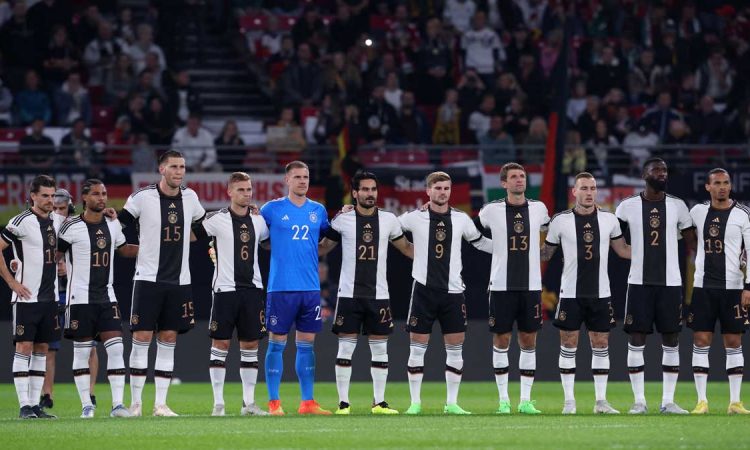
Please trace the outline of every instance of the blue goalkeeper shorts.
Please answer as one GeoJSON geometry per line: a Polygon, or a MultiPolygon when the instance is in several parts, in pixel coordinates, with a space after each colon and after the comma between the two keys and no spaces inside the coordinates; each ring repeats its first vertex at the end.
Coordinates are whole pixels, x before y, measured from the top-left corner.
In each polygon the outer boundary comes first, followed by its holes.
{"type": "Polygon", "coordinates": [[[298,332],[318,333],[322,329],[321,306],[320,291],[290,291],[288,292],[272,292],[267,294],[266,313],[266,327],[269,332],[277,334],[288,334],[293,324],[298,332]]]}

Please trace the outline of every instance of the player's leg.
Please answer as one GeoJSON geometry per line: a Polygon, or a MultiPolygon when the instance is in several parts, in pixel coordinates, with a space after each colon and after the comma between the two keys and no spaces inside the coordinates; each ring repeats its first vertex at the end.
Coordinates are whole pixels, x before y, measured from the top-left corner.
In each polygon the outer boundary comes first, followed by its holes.
{"type": "Polygon", "coordinates": [[[167,407],[166,409],[168,392],[173,377],[174,363],[174,357],[178,332],[175,330],[160,330],[157,334],[157,349],[154,370],[155,400],[154,405],[154,410],[155,414],[163,415],[159,411],[164,410],[164,416],[172,416],[177,414],[172,413],[170,415],[167,407]]]}
{"type": "Polygon", "coordinates": [[[727,414],[750,414],[741,401],[740,393],[742,384],[744,367],[744,358],[742,346],[742,336],[750,324],[750,319],[747,308],[742,308],[742,290],[728,290],[721,293],[721,299],[714,303],[721,304],[719,314],[721,329],[726,355],[726,371],[729,379],[730,395],[730,403],[727,410],[727,414]]]}
{"type": "Polygon", "coordinates": [[[705,414],[709,412],[707,397],[707,382],[709,370],[709,352],[717,317],[718,305],[713,305],[709,297],[708,290],[696,286],[693,290],[688,312],[687,324],[693,331],[692,367],[697,396],[697,404],[691,413],[696,414],[705,414]]]}
{"type": "Polygon", "coordinates": [[[534,382],[536,367],[536,343],[537,331],[541,328],[542,322],[541,291],[522,292],[517,298],[518,305],[516,319],[518,330],[518,341],[520,349],[519,366],[521,390],[518,411],[527,414],[538,414],[542,412],[535,408],[535,402],[531,400],[531,392],[534,382]]]}
{"type": "Polygon", "coordinates": [[[35,324],[35,334],[33,338],[33,346],[29,368],[29,398],[35,413],[39,418],[56,418],[56,416],[46,413],[39,405],[43,383],[46,372],[46,357],[48,352],[49,342],[59,340],[61,327],[59,322],[57,302],[51,302],[49,303],[37,303],[32,305],[35,312],[33,315],[35,324]]]}
{"type": "Polygon", "coordinates": [[[361,304],[367,312],[364,321],[364,331],[369,337],[369,343],[371,355],[371,375],[373,383],[373,405],[370,411],[374,414],[398,414],[397,410],[391,408],[385,400],[385,391],[389,368],[389,364],[387,348],[388,338],[393,331],[393,324],[389,300],[370,300],[364,299],[361,304]]]}
{"type": "Polygon", "coordinates": [[[564,403],[562,414],[576,414],[577,408],[574,391],[575,376],[576,370],[576,355],[579,338],[579,331],[583,322],[582,312],[577,298],[560,298],[556,308],[553,325],[560,330],[560,353],[558,361],[560,374],[564,395],[564,403]]]}
{"type": "Polygon", "coordinates": [[[332,330],[338,337],[338,347],[335,365],[336,386],[339,399],[338,408],[335,413],[339,415],[350,415],[350,407],[349,392],[352,369],[352,357],[357,344],[358,334],[362,328],[365,311],[363,310],[359,299],[339,297],[337,301],[334,313],[334,322],[332,330]]]}
{"type": "Polygon", "coordinates": [[[96,407],[95,387],[98,374],[99,366],[99,362],[97,344],[95,341],[91,348],[90,352],[89,361],[89,365],[91,374],[90,387],[91,400],[92,404],[96,407]]]}
{"type": "Polygon", "coordinates": [[[226,370],[225,366],[228,353],[230,346],[230,340],[226,339],[212,339],[210,352],[209,371],[213,394],[213,409],[212,416],[225,416],[224,388],[226,370]]]}
{"type": "Polygon", "coordinates": [[[240,375],[242,383],[243,399],[241,411],[241,415],[269,415],[256,405],[255,394],[259,367],[258,356],[258,350],[259,342],[266,333],[265,322],[265,297],[261,289],[249,289],[241,291],[242,298],[239,310],[240,312],[236,319],[237,327],[237,333],[240,349],[240,375]]]}
{"type": "Polygon", "coordinates": [[[279,389],[283,372],[283,354],[287,341],[287,337],[292,325],[296,312],[287,293],[279,292],[268,292],[266,306],[266,326],[269,332],[269,342],[264,365],[266,382],[269,398],[269,412],[273,415],[285,415],[280,403],[279,389]]]}
{"type": "Polygon", "coordinates": [[[410,350],[407,367],[411,403],[405,414],[421,414],[421,386],[424,374],[424,359],[433,325],[437,315],[437,299],[431,298],[434,294],[424,286],[414,281],[411,296],[406,329],[409,333],[410,339],[410,350]]]}
{"type": "Polygon", "coordinates": [[[213,393],[213,416],[225,416],[224,386],[226,371],[225,367],[231,339],[238,319],[241,313],[239,292],[224,292],[222,293],[214,293],[209,322],[209,335],[212,340],[211,344],[209,362],[209,372],[213,393]]]}
{"type": "Polygon", "coordinates": [[[126,372],[124,360],[124,348],[121,327],[121,319],[118,304],[114,303],[109,305],[102,305],[102,314],[100,324],[100,332],[99,336],[107,355],[107,376],[110,386],[112,401],[111,417],[131,417],[130,412],[125,408],[123,399],[124,395],[125,379],[126,372]]]}
{"type": "Polygon", "coordinates": [[[454,414],[471,414],[458,406],[457,399],[463,372],[463,346],[467,324],[465,298],[463,294],[447,294],[440,299],[438,317],[444,339],[446,354],[446,366],[445,370],[446,388],[446,402],[443,413],[454,414]]]}
{"type": "Polygon", "coordinates": [[[489,318],[488,323],[490,332],[493,333],[493,357],[492,361],[498,393],[499,404],[497,414],[511,414],[511,406],[508,391],[509,367],[508,352],[512,334],[513,326],[517,312],[518,302],[513,299],[518,293],[499,291],[491,291],[489,295],[489,318]]]}
{"type": "Polygon", "coordinates": [[[259,339],[248,341],[240,340],[240,351],[241,355],[240,370],[240,375],[242,383],[243,399],[243,406],[241,410],[241,415],[268,415],[268,413],[260,409],[257,405],[255,399],[255,390],[257,383],[259,365],[258,356],[259,339]]]}
{"type": "MultiPolygon", "coordinates": [[[[91,387],[89,360],[92,344],[93,346],[93,337],[89,336],[83,337],[75,337],[73,344],[74,350],[72,367],[75,384],[78,392],[82,407],[82,411],[81,418],[93,418],[95,410],[91,401],[90,385],[91,387]]],[[[90,306],[88,305],[74,305],[70,308],[77,306],[90,306]]]]}
{"type": "Polygon", "coordinates": [[[652,294],[653,289],[639,285],[629,284],[626,296],[625,317],[623,330],[629,334],[627,361],[629,376],[634,397],[634,403],[628,413],[633,414],[647,414],[647,406],[645,396],[644,363],[644,353],[647,335],[653,332],[654,310],[652,294]]]}
{"type": "Polygon", "coordinates": [[[304,414],[329,415],[329,411],[322,409],[314,399],[315,363],[314,342],[316,334],[320,332],[322,328],[320,297],[320,291],[299,293],[299,306],[297,315],[295,319],[296,335],[296,347],[295,368],[299,382],[301,394],[301,402],[297,413],[304,414]]]}
{"type": "MultiPolygon", "coordinates": [[[[31,409],[31,402],[29,398],[29,369],[32,350],[33,346],[33,342],[29,341],[20,341],[16,339],[22,338],[15,330],[18,330],[18,324],[14,328],[16,343],[15,341],[15,350],[12,367],[14,382],[20,409],[19,418],[37,418],[31,409]]],[[[16,322],[16,305],[14,305],[14,325],[16,322]]]]}
{"type": "Polygon", "coordinates": [[[662,355],[663,383],[661,412],[667,414],[687,414],[689,413],[674,402],[674,394],[678,379],[680,362],[679,347],[679,333],[681,329],[683,301],[682,303],[682,287],[662,287],[657,290],[658,294],[655,304],[656,308],[655,323],[657,331],[661,333],[663,354],[662,355]]]}
{"type": "Polygon", "coordinates": [[[594,413],[599,414],[620,414],[608,403],[606,395],[608,378],[610,369],[610,362],[608,345],[610,330],[615,327],[614,311],[612,304],[611,297],[607,298],[597,298],[579,299],[583,311],[586,327],[589,331],[589,336],[592,352],[592,360],[591,364],[595,387],[595,402],[594,413]]]}
{"type": "Polygon", "coordinates": [[[54,383],[56,363],[56,355],[60,348],[60,341],[50,342],[46,362],[46,372],[42,389],[42,398],[40,402],[40,407],[52,409],[54,403],[54,383]]]}
{"type": "Polygon", "coordinates": [[[133,286],[130,321],[130,327],[132,334],[132,345],[129,357],[129,365],[131,400],[130,413],[135,416],[142,416],[142,394],[146,379],[148,367],[148,356],[150,346],[157,323],[158,315],[164,300],[161,288],[155,283],[140,280],[136,280],[133,286]]]}

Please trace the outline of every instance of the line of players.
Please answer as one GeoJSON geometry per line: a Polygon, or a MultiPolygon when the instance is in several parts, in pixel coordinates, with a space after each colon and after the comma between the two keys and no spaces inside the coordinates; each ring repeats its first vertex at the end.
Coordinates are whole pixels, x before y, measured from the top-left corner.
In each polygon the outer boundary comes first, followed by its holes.
{"type": "Polygon", "coordinates": [[[241,351],[242,414],[267,414],[255,405],[254,392],[258,368],[258,342],[268,327],[270,335],[265,367],[272,415],[284,415],[277,389],[281,378],[281,355],[293,323],[297,333],[297,371],[303,398],[298,413],[330,415],[313,400],[314,360],[313,339],[321,327],[317,258],[341,242],[344,255],[333,331],[339,335],[336,375],[340,401],[336,414],[349,414],[348,391],[352,358],[359,331],[370,335],[375,414],[397,414],[384,400],[388,369],[387,338],[393,329],[385,271],[388,241],[413,260],[414,281],[407,323],[411,341],[408,367],[411,401],[407,414],[421,413],[420,389],[427,345],[434,321],[440,322],[446,349],[446,414],[469,414],[456,403],[463,368],[462,349],[467,320],[461,275],[461,239],[492,255],[489,293],[490,329],[493,333],[493,359],[499,396],[498,414],[512,412],[508,392],[508,351],[513,323],[517,324],[520,348],[521,394],[519,413],[540,414],[530,397],[536,363],[535,342],[541,323],[541,259],[549,259],[558,245],[562,247],[565,263],[555,324],[561,331],[560,369],[565,395],[564,413],[576,413],[573,389],[578,331],[585,322],[592,343],[597,413],[618,413],[606,402],[606,381],[609,368],[607,334],[614,325],[607,273],[608,247],[624,258],[632,256],[624,329],[632,336],[627,357],[635,399],[631,414],[647,412],[643,390],[643,346],[654,324],[663,337],[664,392],[661,412],[687,413],[672,401],[679,364],[677,338],[682,318],[681,282],[677,258],[678,233],[695,245],[694,221],[707,243],[696,256],[696,287],[688,322],[695,332],[693,363],[699,400],[695,413],[708,411],[705,395],[709,345],[716,320],[722,323],[731,393],[730,413],[747,413],[739,399],[743,365],[741,335],[747,325],[747,308],[750,298],[740,265],[741,246],[750,239],[748,209],[729,199],[731,188],[727,171],[713,170],[706,186],[713,200],[688,212],[684,202],[664,193],[668,169],[662,160],[650,160],[644,165],[645,192],[622,202],[614,215],[595,208],[596,182],[591,174],[579,174],[573,190],[577,206],[550,219],[542,203],[525,198],[526,171],[514,162],[502,167],[501,181],[509,197],[482,207],[476,225],[466,214],[449,207],[451,179],[440,171],[427,176],[428,207],[398,217],[377,208],[377,177],[362,172],[352,181],[356,207],[336,216],[329,225],[323,206],[306,198],[310,175],[304,162],[291,163],[285,172],[290,196],[266,204],[259,215],[251,214],[252,183],[246,174],[232,174],[228,189],[232,205],[206,217],[194,191],[181,186],[185,171],[184,160],[178,152],[167,152],[160,161],[161,182],[131,194],[118,220],[106,220],[106,188],[100,180],[88,180],[83,189],[84,214],[63,224],[51,211],[54,180],[40,175],[31,186],[32,208],[12,219],[3,234],[2,249],[11,244],[22,265],[14,278],[1,261],[0,272],[13,291],[15,353],[13,371],[22,417],[51,417],[33,401],[38,400],[47,344],[57,333],[54,261],[65,257],[69,273],[65,334],[75,340],[73,370],[83,406],[82,417],[93,417],[95,409],[90,401],[88,359],[95,336],[103,342],[108,354],[107,368],[113,396],[113,417],[140,415],[150,341],[158,330],[155,371],[156,397],[153,415],[176,416],[166,404],[177,336],[194,325],[188,263],[190,238],[212,237],[216,255],[213,304],[209,329],[212,340],[210,371],[214,394],[214,415],[224,415],[224,365],[233,331],[237,328],[241,351]],[[112,254],[116,250],[125,256],[138,254],[130,322],[133,338],[130,366],[132,404],[128,410],[122,404],[125,374],[119,312],[112,288],[112,254]],[[257,263],[258,246],[269,248],[272,236],[274,245],[266,304],[257,263]],[[127,245],[120,227],[137,223],[140,246],[127,245]],[[632,248],[623,242],[620,221],[630,228],[632,248]],[[547,241],[542,244],[539,236],[548,225],[547,241]],[[414,244],[403,238],[410,231],[414,244]]]}

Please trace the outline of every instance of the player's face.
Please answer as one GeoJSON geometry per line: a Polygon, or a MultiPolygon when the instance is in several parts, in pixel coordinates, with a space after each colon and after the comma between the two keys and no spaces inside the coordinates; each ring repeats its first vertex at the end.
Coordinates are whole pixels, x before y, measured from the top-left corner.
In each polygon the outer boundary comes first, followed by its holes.
{"type": "Polygon", "coordinates": [[[504,189],[510,193],[517,195],[524,194],[526,189],[527,183],[526,174],[523,170],[514,169],[507,171],[506,181],[501,181],[501,184],[504,189]]]}
{"type": "Polygon", "coordinates": [[[644,170],[643,177],[647,184],[655,190],[660,192],[665,190],[668,177],[667,165],[663,162],[657,161],[648,165],[644,170]]]}
{"type": "Polygon", "coordinates": [[[305,168],[293,168],[286,174],[285,179],[290,193],[299,196],[306,196],[309,186],[309,171],[305,168]]]}
{"type": "Polygon", "coordinates": [[[47,214],[51,213],[53,210],[53,197],[55,192],[55,188],[49,187],[40,187],[38,193],[31,193],[30,196],[34,206],[39,210],[47,214]]]}
{"type": "Polygon", "coordinates": [[[252,185],[250,180],[245,181],[238,181],[231,184],[228,189],[228,194],[231,200],[232,204],[239,206],[243,208],[249,206],[252,199],[252,185]]]}
{"type": "Polygon", "coordinates": [[[712,200],[717,201],[724,201],[728,200],[731,190],[731,179],[726,173],[716,173],[711,175],[710,174],[708,181],[705,186],[710,195],[712,200]]]}
{"type": "Polygon", "coordinates": [[[54,204],[53,209],[54,212],[64,217],[68,217],[68,204],[65,202],[58,204],[54,204]]]}
{"type": "Polygon", "coordinates": [[[83,200],[86,206],[86,209],[98,213],[102,212],[106,208],[107,204],[107,191],[105,185],[101,184],[91,186],[89,193],[83,196],[83,200]]]}
{"type": "Polygon", "coordinates": [[[376,206],[378,193],[376,181],[374,180],[367,179],[360,181],[359,190],[353,192],[353,197],[357,200],[357,204],[365,208],[372,208],[376,206]]]}
{"type": "Polygon", "coordinates": [[[589,208],[595,205],[597,192],[596,180],[589,178],[582,178],[577,180],[573,190],[573,194],[576,200],[576,204],[583,207],[589,208]]]}
{"type": "Polygon", "coordinates": [[[179,188],[182,184],[186,170],[185,159],[181,158],[172,157],[167,159],[164,163],[159,166],[159,171],[165,180],[168,186],[173,189],[179,188]]]}
{"type": "Polygon", "coordinates": [[[434,183],[431,187],[427,187],[427,195],[429,196],[430,202],[438,206],[442,206],[448,203],[450,199],[451,189],[451,181],[442,181],[434,183]]]}

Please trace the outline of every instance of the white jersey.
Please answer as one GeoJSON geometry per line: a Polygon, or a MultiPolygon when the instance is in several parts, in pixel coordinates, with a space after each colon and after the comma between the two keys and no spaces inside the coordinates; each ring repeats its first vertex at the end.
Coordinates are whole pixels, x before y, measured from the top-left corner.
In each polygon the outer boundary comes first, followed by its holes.
{"type": "Polygon", "coordinates": [[[464,239],[481,250],[490,253],[492,248],[492,242],[483,236],[467,214],[459,210],[451,208],[448,213],[442,214],[431,211],[416,210],[402,214],[399,218],[403,230],[411,232],[414,246],[414,258],[412,276],[416,282],[431,288],[444,290],[450,293],[462,293],[465,289],[461,274],[462,270],[462,260],[461,241],[464,239]]]}
{"type": "Polygon", "coordinates": [[[540,233],[550,222],[546,206],[542,202],[530,199],[522,205],[511,205],[505,198],[487,204],[479,211],[480,224],[491,232],[493,247],[489,291],[541,291],[540,233]]]}
{"type": "Polygon", "coordinates": [[[750,283],[750,279],[744,274],[740,265],[743,249],[750,249],[750,209],[736,202],[730,208],[721,210],[712,208],[708,202],[694,206],[690,212],[697,229],[698,243],[695,264],[694,287],[725,289],[743,289],[746,283],[750,283]]]}
{"type": "Polygon", "coordinates": [[[58,251],[65,254],[68,282],[66,304],[73,305],[117,302],[113,288],[114,254],[117,249],[126,243],[120,222],[116,220],[103,220],[99,223],[94,224],[86,222],[81,215],[68,220],[61,226],[58,238],[58,251]]]}
{"type": "Polygon", "coordinates": [[[678,256],[678,243],[682,231],[694,226],[687,206],[683,200],[667,194],[663,200],[654,202],[648,201],[640,194],[625,198],[617,207],[616,215],[619,220],[626,223],[630,233],[630,243],[632,247],[632,257],[628,283],[637,285],[678,286],[682,285],[678,256]]]}
{"type": "Polygon", "coordinates": [[[14,291],[10,302],[22,301],[26,303],[33,302],[56,302],[58,294],[57,285],[58,281],[55,257],[57,238],[57,231],[65,218],[53,212],[47,217],[38,216],[31,208],[10,219],[1,235],[3,239],[12,246],[14,256],[20,263],[14,278],[32,292],[30,298],[21,301],[14,291]]]}
{"type": "Polygon", "coordinates": [[[332,240],[341,242],[342,250],[342,263],[338,289],[338,298],[389,299],[389,293],[387,279],[387,258],[389,242],[402,238],[403,234],[399,220],[393,213],[375,208],[374,214],[366,216],[360,214],[355,210],[339,214],[331,221],[330,227],[326,232],[326,237],[332,240]]]}
{"type": "Polygon", "coordinates": [[[269,231],[264,219],[259,215],[250,214],[243,216],[238,216],[227,207],[218,211],[208,214],[205,220],[200,223],[208,236],[212,236],[217,260],[212,285],[213,293],[236,291],[240,289],[254,288],[263,289],[260,269],[258,263],[258,249],[259,243],[269,238],[269,231]]]}
{"type": "Polygon", "coordinates": [[[504,61],[506,57],[499,37],[495,31],[488,27],[478,30],[472,29],[465,32],[461,38],[461,47],[466,52],[465,63],[465,67],[474,69],[481,74],[490,74],[495,72],[495,51],[499,52],[499,60],[504,61]]]}
{"type": "Polygon", "coordinates": [[[611,213],[596,209],[592,214],[582,215],[571,209],[560,213],[553,217],[550,223],[546,241],[548,245],[561,245],[563,254],[564,264],[561,281],[560,298],[607,298],[611,296],[610,285],[608,274],[608,261],[610,245],[610,241],[622,238],[622,233],[618,219],[611,213]]]}
{"type": "Polygon", "coordinates": [[[139,222],[139,249],[134,280],[139,280],[172,284],[187,285],[191,283],[189,262],[191,223],[199,220],[205,216],[205,210],[201,205],[195,192],[191,188],[182,187],[176,196],[168,196],[160,191],[157,185],[150,185],[130,195],[123,209],[139,222]]]}

